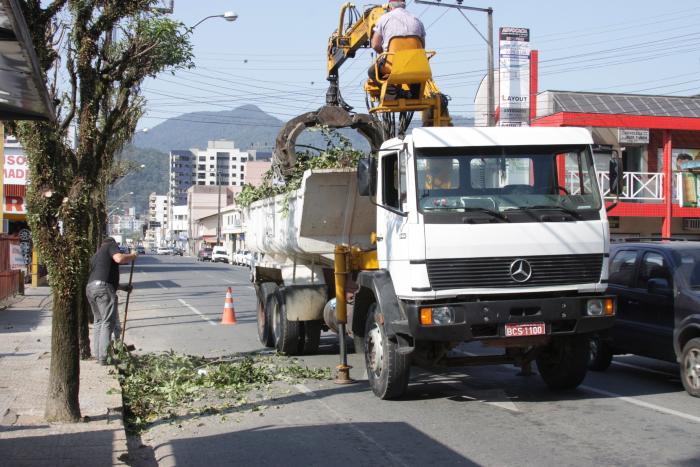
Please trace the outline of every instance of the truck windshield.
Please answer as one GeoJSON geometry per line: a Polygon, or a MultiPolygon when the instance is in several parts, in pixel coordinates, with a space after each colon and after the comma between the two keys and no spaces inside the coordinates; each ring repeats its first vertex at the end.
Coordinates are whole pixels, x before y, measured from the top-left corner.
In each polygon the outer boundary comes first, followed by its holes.
{"type": "Polygon", "coordinates": [[[421,212],[442,212],[446,211],[490,213],[496,216],[501,216],[509,211],[552,209],[566,212],[577,217],[583,212],[598,211],[601,207],[601,199],[589,146],[568,146],[562,147],[540,146],[524,147],[511,147],[421,149],[417,151],[416,162],[418,205],[421,212]]]}

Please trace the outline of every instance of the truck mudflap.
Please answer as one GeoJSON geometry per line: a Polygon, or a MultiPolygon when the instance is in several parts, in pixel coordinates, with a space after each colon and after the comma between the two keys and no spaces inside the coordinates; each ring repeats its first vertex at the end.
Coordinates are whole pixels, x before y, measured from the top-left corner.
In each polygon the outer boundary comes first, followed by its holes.
{"type": "Polygon", "coordinates": [[[421,304],[403,303],[403,309],[406,314],[407,321],[400,320],[397,327],[407,326],[410,337],[416,340],[454,342],[496,339],[511,337],[506,335],[506,325],[544,324],[546,336],[582,334],[604,330],[611,327],[614,321],[614,314],[609,316],[589,316],[586,312],[587,300],[612,297],[593,296],[561,297],[468,302],[442,303],[431,305],[435,307],[449,307],[453,310],[454,322],[450,324],[439,324],[423,325],[420,321],[421,308],[431,307],[426,303],[421,304]]]}
{"type": "Polygon", "coordinates": [[[325,305],[328,300],[326,285],[312,286],[305,285],[303,286],[286,286],[280,289],[285,301],[287,319],[290,321],[311,321],[323,319],[323,310],[325,305]]]}

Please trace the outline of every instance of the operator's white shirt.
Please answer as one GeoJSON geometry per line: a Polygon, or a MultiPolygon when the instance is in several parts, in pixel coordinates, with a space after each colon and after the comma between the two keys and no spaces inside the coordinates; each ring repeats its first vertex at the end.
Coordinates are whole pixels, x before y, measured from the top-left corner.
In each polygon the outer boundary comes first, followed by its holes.
{"type": "Polygon", "coordinates": [[[388,51],[389,43],[392,37],[418,36],[425,42],[425,28],[421,21],[415,16],[403,8],[396,8],[391,11],[381,16],[375,27],[374,31],[382,36],[383,41],[382,46],[384,52],[388,51]]]}

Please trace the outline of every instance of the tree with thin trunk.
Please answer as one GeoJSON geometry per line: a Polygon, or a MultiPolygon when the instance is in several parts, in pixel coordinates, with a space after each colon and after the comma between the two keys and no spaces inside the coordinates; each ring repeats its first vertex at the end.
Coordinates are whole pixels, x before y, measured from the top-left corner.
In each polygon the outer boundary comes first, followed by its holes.
{"type": "Polygon", "coordinates": [[[145,80],[162,72],[192,66],[192,50],[189,33],[183,25],[152,11],[155,0],[25,0],[20,2],[51,94],[57,104],[57,117],[54,121],[17,123],[14,129],[28,156],[30,175],[28,191],[28,219],[36,246],[47,267],[53,294],[53,309],[50,378],[45,416],[48,421],[76,421],[80,419],[79,395],[79,321],[91,256],[106,220],[105,192],[114,168],[115,156],[132,137],[144,109],[141,87],[145,80]]]}

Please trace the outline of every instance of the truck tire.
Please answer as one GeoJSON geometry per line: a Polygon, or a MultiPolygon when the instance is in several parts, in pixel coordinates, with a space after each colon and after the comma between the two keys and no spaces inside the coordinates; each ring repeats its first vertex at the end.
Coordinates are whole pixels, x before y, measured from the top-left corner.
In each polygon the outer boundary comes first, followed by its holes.
{"type": "Polygon", "coordinates": [[[321,321],[304,321],[302,328],[302,338],[300,342],[302,346],[301,352],[305,355],[313,355],[317,354],[319,349],[322,323],[321,321]]]}
{"type": "Polygon", "coordinates": [[[268,304],[270,296],[274,294],[277,288],[276,284],[272,282],[268,282],[259,285],[257,292],[257,323],[258,337],[261,344],[268,348],[274,347],[274,337],[271,324],[271,316],[268,304]]]}
{"type": "Polygon", "coordinates": [[[536,359],[538,369],[542,378],[549,388],[556,391],[576,388],[584,379],[587,372],[589,360],[589,335],[573,335],[553,339],[536,359]]]}
{"type": "Polygon", "coordinates": [[[410,356],[398,353],[398,345],[387,338],[384,327],[376,321],[377,305],[373,303],[369,310],[365,324],[365,334],[364,345],[365,361],[369,384],[374,394],[381,399],[395,399],[401,397],[406,392],[410,373],[410,356]]]}
{"type": "Polygon", "coordinates": [[[681,378],[683,385],[688,394],[695,397],[700,397],[700,338],[693,338],[686,343],[681,354],[680,366],[681,378]]]}
{"type": "Polygon", "coordinates": [[[302,322],[296,321],[288,321],[283,290],[278,289],[271,297],[270,302],[270,315],[272,318],[272,325],[275,344],[276,349],[281,353],[292,356],[299,355],[304,347],[301,343],[302,335],[302,322]]]}
{"type": "Polygon", "coordinates": [[[590,338],[589,343],[589,358],[588,369],[595,371],[604,371],[608,369],[612,362],[613,356],[613,351],[609,344],[597,334],[593,334],[590,338]]]}

